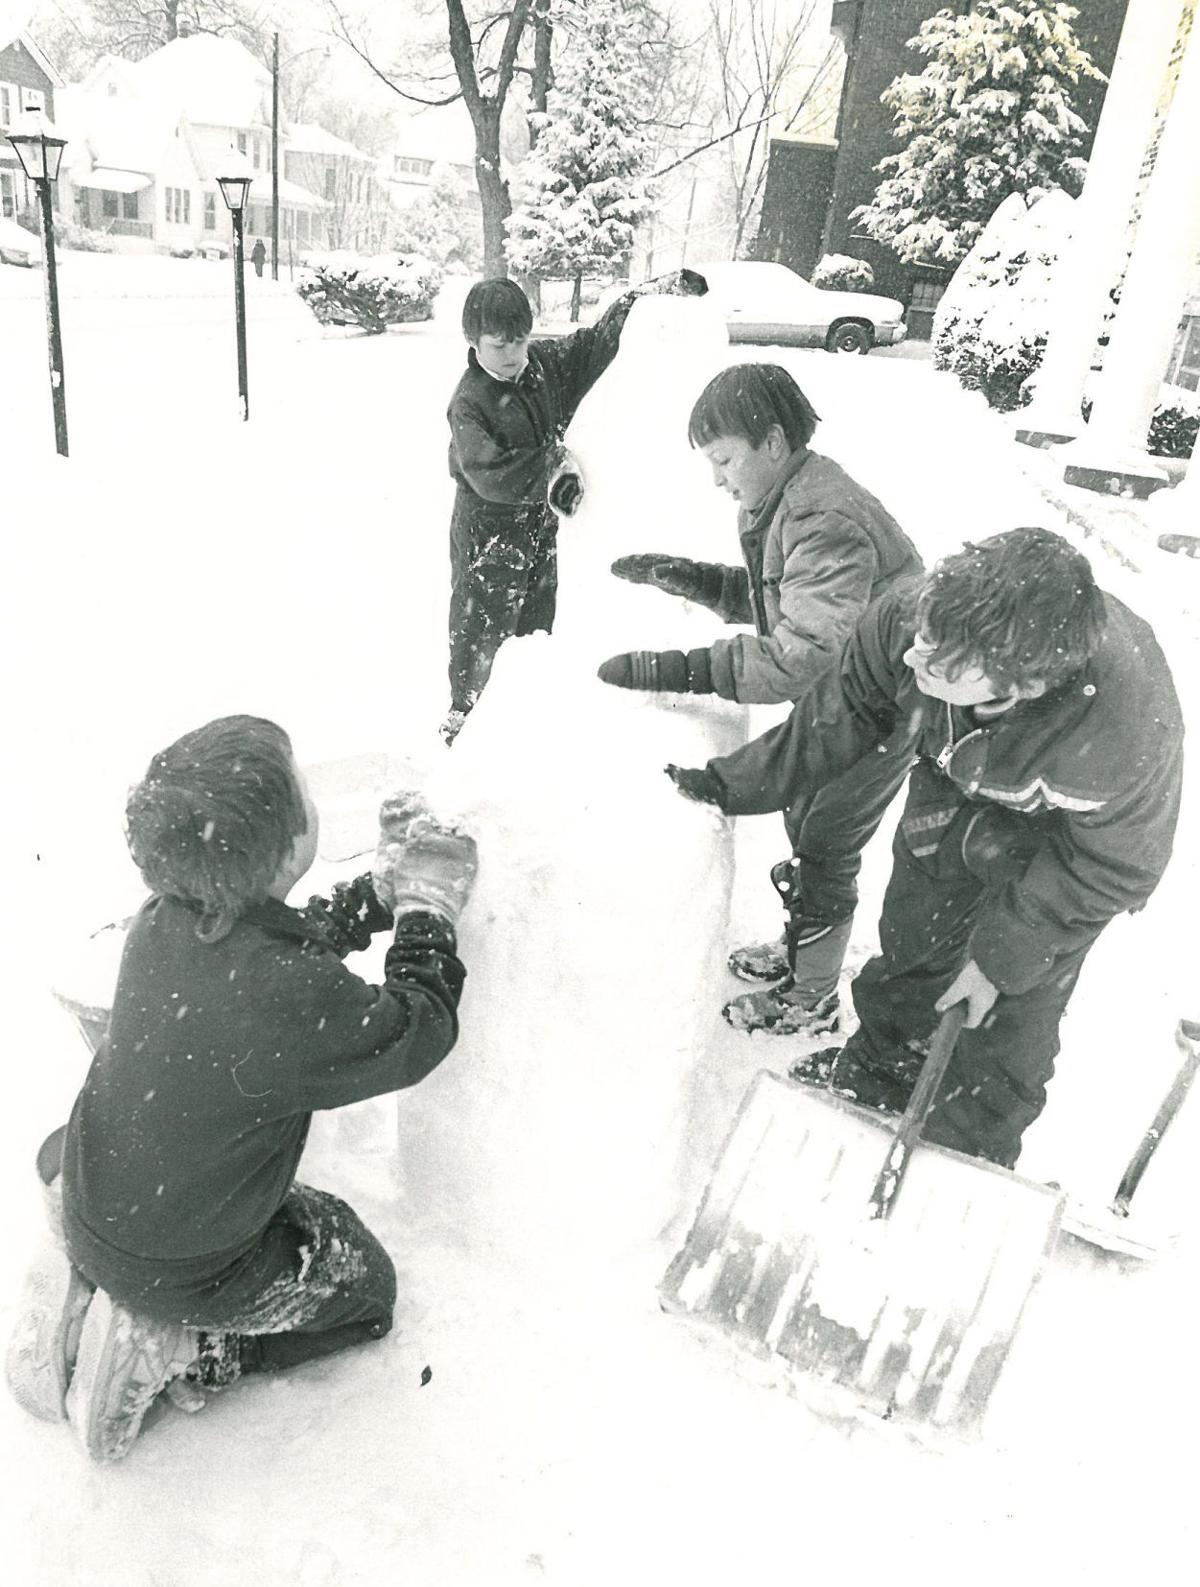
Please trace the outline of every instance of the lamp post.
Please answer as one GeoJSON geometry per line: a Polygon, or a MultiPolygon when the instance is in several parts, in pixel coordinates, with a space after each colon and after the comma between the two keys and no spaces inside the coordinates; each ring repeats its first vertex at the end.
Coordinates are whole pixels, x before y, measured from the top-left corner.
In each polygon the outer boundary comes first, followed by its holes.
{"type": "Polygon", "coordinates": [[[241,160],[236,157],[226,161],[224,167],[230,174],[216,177],[232,219],[239,399],[242,419],[248,421],[248,394],[245,301],[243,221],[243,213],[252,176],[241,160]]]}
{"type": "Polygon", "coordinates": [[[51,185],[58,177],[65,140],[57,136],[45,115],[37,114],[26,118],[25,131],[11,131],[8,135],[27,178],[33,182],[38,192],[44,255],[45,294],[51,386],[57,453],[65,458],[68,454],[68,442],[62,348],[57,285],[51,185]]]}

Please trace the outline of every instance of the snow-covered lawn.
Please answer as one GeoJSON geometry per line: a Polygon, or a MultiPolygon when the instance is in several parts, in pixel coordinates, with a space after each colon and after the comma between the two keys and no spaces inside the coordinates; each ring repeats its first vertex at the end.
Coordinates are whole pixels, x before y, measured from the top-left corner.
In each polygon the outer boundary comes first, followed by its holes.
{"type": "MultiPolygon", "coordinates": [[[[83,1046],[49,996],[79,938],[141,896],[120,835],[124,791],[158,745],[213,714],[246,709],[281,720],[308,763],[374,749],[407,755],[479,828],[484,871],[462,935],[469,977],[460,1048],[422,1089],[386,1101],[317,1121],[309,1173],[352,1199],[389,1245],[401,1277],[397,1328],[384,1344],[216,1399],[194,1420],[167,1412],[118,1468],[88,1467],[65,1430],[34,1423],[1,1395],[6,1579],[35,1587],[347,1587],[354,1583],[449,1587],[801,1580],[955,1581],[1181,1579],[1195,1527],[1187,1446],[1196,1423],[1197,1118],[1184,1115],[1143,1188],[1147,1212],[1193,1232],[1155,1268],[1129,1270],[1064,1247],[1030,1303],[981,1448],[933,1455],[880,1427],[831,1426],[659,1312],[654,1294],[733,1109],[757,1067],[785,1062],[795,1042],[735,1036],[719,1020],[727,943],[776,926],[766,867],[781,851],[775,818],[727,824],[678,800],[659,773],[665,759],[700,758],[747,729],[742,711],[622,696],[593,680],[595,663],[620,648],[704,641],[716,620],[607,576],[611,556],[645,548],[735,558],[733,514],[685,443],[689,403],[726,349],[647,318],[576,420],[589,497],[564,536],[559,632],[512,645],[453,755],[441,750],[448,510],[444,407],[463,354],[452,320],[372,338],[321,331],[284,283],[250,281],[250,423],[238,423],[229,264],[68,256],[61,275],[72,458],[54,457],[38,273],[0,269],[0,506],[5,532],[6,817],[3,827],[10,1092],[2,1160],[11,1249],[3,1286],[5,1328],[39,1216],[31,1152],[67,1109],[87,1063],[83,1046]],[[738,859],[728,924],[726,866],[738,859]]],[[[1195,1016],[1196,796],[1192,779],[1174,869],[1145,913],[1114,924],[1089,962],[1065,1028],[1060,1071],[1020,1168],[1100,1196],[1113,1188],[1174,1067],[1173,1022],[1195,1016]]],[[[782,353],[824,419],[816,441],[886,501],[931,560],[965,538],[1030,521],[1063,526],[1015,466],[1003,425],[922,361],[782,353]]],[[[1153,619],[1171,656],[1194,730],[1200,709],[1193,563],[1133,575],[1087,540],[1103,583],[1153,619]]],[[[853,957],[867,953],[888,857],[883,833],[869,856],[853,957]]]]}

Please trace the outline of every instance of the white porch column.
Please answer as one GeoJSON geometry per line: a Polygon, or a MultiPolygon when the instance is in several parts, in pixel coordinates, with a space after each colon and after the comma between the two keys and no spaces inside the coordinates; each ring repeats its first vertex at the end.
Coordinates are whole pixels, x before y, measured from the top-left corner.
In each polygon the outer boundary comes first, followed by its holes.
{"type": "Polygon", "coordinates": [[[1200,30],[1192,30],[1149,184],[1090,421],[1079,441],[1063,451],[1065,481],[1092,489],[1143,497],[1167,482],[1168,475],[1145,452],[1147,432],[1180,318],[1200,236],[1200,30]]]}
{"type": "Polygon", "coordinates": [[[1074,207],[1072,236],[1058,261],[1049,309],[1050,337],[1036,381],[1036,395],[1016,432],[1018,441],[1044,447],[1072,439],[1084,429],[1080,408],[1110,289],[1119,275],[1127,230],[1127,221],[1183,7],[1183,0],[1130,0],[1090,158],[1085,185],[1074,207]]]}

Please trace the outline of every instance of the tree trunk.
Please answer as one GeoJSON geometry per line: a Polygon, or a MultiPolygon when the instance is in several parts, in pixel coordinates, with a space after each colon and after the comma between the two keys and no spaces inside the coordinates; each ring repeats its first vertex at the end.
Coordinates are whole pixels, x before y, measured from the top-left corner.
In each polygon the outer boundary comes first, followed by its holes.
{"type": "Polygon", "coordinates": [[[509,275],[505,250],[506,235],[504,223],[512,212],[508,187],[500,172],[498,124],[490,141],[490,149],[485,150],[483,138],[477,128],[477,145],[475,162],[476,178],[481,202],[484,257],[483,272],[485,277],[504,277],[509,275]]]}
{"type": "Polygon", "coordinates": [[[577,323],[580,317],[581,303],[582,274],[576,274],[573,279],[570,312],[570,319],[572,323],[577,323]]]}

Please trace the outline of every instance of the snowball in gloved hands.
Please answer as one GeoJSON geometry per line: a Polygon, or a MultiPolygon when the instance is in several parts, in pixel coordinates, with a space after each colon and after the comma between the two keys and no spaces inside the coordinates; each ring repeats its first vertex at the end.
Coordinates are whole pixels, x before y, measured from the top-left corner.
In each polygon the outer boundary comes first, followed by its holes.
{"type": "Polygon", "coordinates": [[[397,914],[411,910],[429,910],[440,914],[455,926],[472,891],[478,867],[477,846],[470,835],[426,812],[410,829],[394,882],[393,903],[397,914]]]}
{"type": "Polygon", "coordinates": [[[380,834],[372,869],[372,877],[377,895],[389,909],[394,908],[393,898],[394,880],[414,823],[429,813],[423,795],[418,790],[402,790],[387,797],[381,806],[379,814],[380,834]]]}

